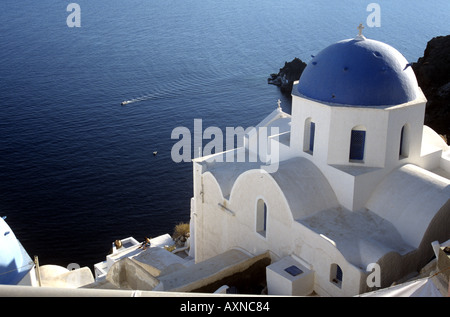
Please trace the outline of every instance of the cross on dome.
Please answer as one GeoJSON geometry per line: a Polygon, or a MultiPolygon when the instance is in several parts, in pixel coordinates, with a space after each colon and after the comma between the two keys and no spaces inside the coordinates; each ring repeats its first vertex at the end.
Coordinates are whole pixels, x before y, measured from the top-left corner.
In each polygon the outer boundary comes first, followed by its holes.
{"type": "Polygon", "coordinates": [[[362,36],[362,31],[364,28],[364,26],[362,24],[361,22],[357,28],[359,30],[359,34],[357,35],[362,36]]]}

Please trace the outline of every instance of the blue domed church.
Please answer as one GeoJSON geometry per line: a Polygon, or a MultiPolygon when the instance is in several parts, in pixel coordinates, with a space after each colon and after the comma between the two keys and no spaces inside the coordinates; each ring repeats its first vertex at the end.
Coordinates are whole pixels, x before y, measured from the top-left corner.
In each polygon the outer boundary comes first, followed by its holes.
{"type": "Polygon", "coordinates": [[[411,66],[401,53],[390,45],[364,37],[361,32],[356,37],[332,44],[313,56],[292,91],[292,114],[283,113],[280,105],[244,137],[243,147],[194,160],[194,193],[191,203],[191,254],[197,263],[224,254],[233,249],[254,257],[269,252],[272,263],[266,267],[268,294],[298,295],[351,296],[391,285],[420,270],[433,256],[432,242],[443,243],[450,239],[450,150],[444,139],[424,124],[426,99],[419,86],[411,66]],[[243,153],[246,160],[230,159],[243,153]],[[261,161],[251,160],[257,156],[261,161]]]}
{"type": "MultiPolygon", "coordinates": [[[[34,267],[34,263],[29,256],[3,217],[0,220],[0,284],[16,285],[21,283],[27,275],[34,267]]],[[[29,279],[23,283],[29,284],[29,279]]]]}

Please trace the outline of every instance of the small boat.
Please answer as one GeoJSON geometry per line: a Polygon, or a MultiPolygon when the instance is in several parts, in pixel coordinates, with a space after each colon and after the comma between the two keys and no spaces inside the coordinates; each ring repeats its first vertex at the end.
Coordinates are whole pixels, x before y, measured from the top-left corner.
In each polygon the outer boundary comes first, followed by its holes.
{"type": "Polygon", "coordinates": [[[124,101],[120,103],[122,104],[120,105],[125,105],[131,102],[129,101],[124,101]]]}

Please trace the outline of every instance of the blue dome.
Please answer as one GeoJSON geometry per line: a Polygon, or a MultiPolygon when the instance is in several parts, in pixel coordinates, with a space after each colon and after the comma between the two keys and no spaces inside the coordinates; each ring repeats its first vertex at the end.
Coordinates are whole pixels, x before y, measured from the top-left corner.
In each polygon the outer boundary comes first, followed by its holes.
{"type": "Polygon", "coordinates": [[[404,56],[392,47],[384,43],[359,36],[354,39],[343,40],[327,47],[318,54],[310,61],[299,79],[298,92],[305,97],[318,101],[345,105],[362,106],[385,106],[401,104],[416,99],[418,90],[417,80],[413,71],[404,56]]]}
{"type": "Polygon", "coordinates": [[[0,216],[0,284],[17,284],[26,274],[32,268],[31,260],[7,223],[0,216]]]}

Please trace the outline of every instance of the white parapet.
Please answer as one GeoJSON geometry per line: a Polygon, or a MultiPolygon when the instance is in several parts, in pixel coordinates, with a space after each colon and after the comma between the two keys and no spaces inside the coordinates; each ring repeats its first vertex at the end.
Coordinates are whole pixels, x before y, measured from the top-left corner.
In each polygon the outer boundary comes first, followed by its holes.
{"type": "MultiPolygon", "coordinates": [[[[122,246],[118,249],[113,242],[112,253],[106,256],[106,260],[98,263],[94,265],[95,277],[95,281],[100,281],[105,279],[108,272],[112,265],[118,261],[124,258],[131,258],[136,256],[141,253],[144,249],[139,248],[141,244],[136,239],[132,237],[128,237],[120,240],[122,246]]],[[[174,241],[169,234],[165,234],[154,238],[150,239],[151,247],[155,247],[164,248],[162,247],[173,245],[174,241]]]]}
{"type": "Polygon", "coordinates": [[[310,270],[297,260],[290,256],[287,256],[277,261],[266,267],[266,273],[268,292],[269,295],[305,296],[309,295],[313,292],[314,282],[314,271],[310,270]]]}

